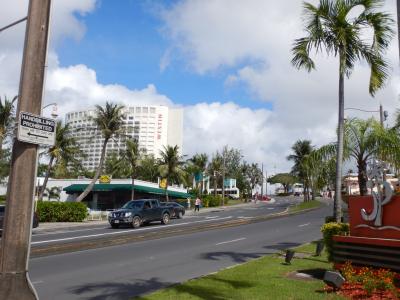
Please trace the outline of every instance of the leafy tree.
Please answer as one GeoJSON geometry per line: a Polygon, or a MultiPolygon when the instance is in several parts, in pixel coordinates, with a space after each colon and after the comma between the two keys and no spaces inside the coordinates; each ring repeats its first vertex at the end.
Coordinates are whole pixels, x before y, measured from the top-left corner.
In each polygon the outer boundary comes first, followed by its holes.
{"type": "Polygon", "coordinates": [[[94,118],[94,122],[97,128],[101,133],[104,139],[103,142],[101,154],[98,166],[95,174],[92,180],[85,190],[80,194],[76,200],[78,202],[82,201],[90,192],[93,188],[102,170],[105,158],[106,147],[108,142],[113,136],[121,133],[122,129],[122,112],[123,106],[108,102],[107,101],[104,107],[96,105],[96,115],[94,118]]]}
{"type": "Polygon", "coordinates": [[[246,172],[246,176],[248,179],[250,186],[252,192],[254,190],[256,186],[261,185],[263,182],[263,175],[261,170],[256,163],[253,163],[247,167],[246,172]]]}
{"type": "Polygon", "coordinates": [[[49,157],[49,161],[47,167],[43,184],[40,191],[38,199],[41,200],[43,199],[43,195],[46,189],[47,183],[54,166],[54,163],[62,163],[66,165],[70,162],[76,161],[76,156],[80,154],[80,149],[76,142],[75,138],[69,135],[69,124],[63,125],[61,121],[57,121],[56,128],[56,135],[55,142],[54,146],[51,147],[44,153],[49,157]]]}
{"type": "Polygon", "coordinates": [[[14,116],[15,112],[14,107],[14,102],[17,100],[18,96],[16,96],[11,100],[7,99],[6,95],[3,102],[0,96],[0,155],[1,155],[3,147],[4,140],[11,134],[14,127],[14,122],[15,118],[14,116]]]}
{"type": "Polygon", "coordinates": [[[376,11],[383,6],[383,0],[320,0],[319,5],[315,6],[310,3],[304,2],[304,12],[306,37],[296,39],[292,50],[293,54],[292,64],[298,68],[304,68],[309,71],[315,68],[315,64],[309,55],[313,48],[318,52],[324,48],[328,55],[339,56],[339,99],[337,156],[336,163],[336,179],[335,208],[334,212],[336,220],[340,223],[341,215],[340,196],[344,140],[344,76],[350,76],[356,62],[362,59],[369,64],[371,72],[369,88],[370,95],[374,96],[377,90],[381,88],[388,76],[388,67],[386,62],[383,58],[383,54],[388,47],[393,34],[391,27],[394,22],[388,14],[376,11]],[[363,11],[354,18],[349,15],[356,6],[363,6],[363,11]],[[372,30],[372,43],[368,44],[364,37],[366,30],[372,30]]]}
{"type": "Polygon", "coordinates": [[[5,149],[2,151],[2,155],[0,157],[0,182],[3,182],[4,179],[9,176],[10,171],[11,157],[11,153],[10,149],[5,149]]]}
{"type": "Polygon", "coordinates": [[[296,184],[297,179],[296,177],[288,173],[279,173],[275,175],[269,178],[268,178],[267,182],[271,183],[272,184],[282,184],[282,185],[286,194],[287,192],[288,194],[290,186],[292,186],[295,182],[296,184]]]}
{"type": "Polygon", "coordinates": [[[312,152],[313,148],[310,140],[297,140],[292,147],[293,154],[289,155],[286,159],[293,161],[294,165],[292,168],[292,174],[298,178],[303,183],[304,189],[304,201],[308,201],[309,189],[309,183],[305,166],[304,162],[307,156],[312,152]]]}
{"type": "Polygon", "coordinates": [[[152,154],[148,155],[144,155],[138,168],[138,174],[137,178],[141,180],[153,182],[157,182],[157,179],[159,175],[158,166],[157,161],[152,154]]]}
{"type": "Polygon", "coordinates": [[[127,165],[125,163],[121,161],[121,159],[117,153],[113,151],[107,157],[104,164],[104,172],[109,175],[110,175],[114,178],[125,178],[129,176],[129,169],[127,165]]]}
{"type": "Polygon", "coordinates": [[[168,145],[159,153],[161,157],[159,161],[159,172],[162,178],[166,180],[165,191],[166,201],[169,202],[168,191],[168,185],[174,183],[179,183],[184,182],[185,174],[183,168],[184,162],[179,154],[179,148],[177,145],[173,147],[168,145]]]}

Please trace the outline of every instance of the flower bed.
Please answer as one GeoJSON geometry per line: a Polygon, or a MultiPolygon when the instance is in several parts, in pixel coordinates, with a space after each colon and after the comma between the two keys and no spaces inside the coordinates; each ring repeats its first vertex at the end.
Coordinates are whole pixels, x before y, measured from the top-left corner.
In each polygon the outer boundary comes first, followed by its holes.
{"type": "MultiPolygon", "coordinates": [[[[345,278],[346,282],[342,286],[337,292],[339,294],[354,299],[399,299],[400,293],[400,274],[384,269],[378,269],[367,267],[355,267],[349,261],[344,264],[336,264],[335,268],[339,270],[345,278]]],[[[325,290],[332,291],[334,290],[330,287],[325,290]]]]}

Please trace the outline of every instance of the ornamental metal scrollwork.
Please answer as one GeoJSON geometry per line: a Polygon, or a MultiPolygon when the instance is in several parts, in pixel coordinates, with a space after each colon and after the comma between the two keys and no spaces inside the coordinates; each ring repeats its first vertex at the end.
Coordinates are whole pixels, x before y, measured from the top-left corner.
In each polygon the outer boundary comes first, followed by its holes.
{"type": "Polygon", "coordinates": [[[393,190],[392,186],[384,177],[384,172],[386,165],[385,163],[377,160],[374,160],[369,169],[367,173],[369,179],[367,183],[368,188],[370,188],[372,192],[373,202],[373,208],[372,212],[368,214],[365,209],[361,209],[361,215],[363,220],[368,221],[374,221],[374,226],[378,227],[382,227],[383,206],[389,203],[392,199],[393,194],[393,190]]]}

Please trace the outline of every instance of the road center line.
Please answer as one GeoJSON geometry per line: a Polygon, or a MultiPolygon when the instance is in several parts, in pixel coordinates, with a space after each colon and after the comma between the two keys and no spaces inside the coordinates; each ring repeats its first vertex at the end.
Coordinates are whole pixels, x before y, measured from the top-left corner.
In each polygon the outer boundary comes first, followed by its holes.
{"type": "Polygon", "coordinates": [[[247,239],[243,237],[244,238],[233,239],[235,240],[226,241],[215,244],[216,245],[220,245],[224,244],[231,243],[247,239]]]}
{"type": "Polygon", "coordinates": [[[304,227],[309,225],[312,223],[308,223],[304,224],[298,225],[298,227],[304,227]]]}
{"type": "Polygon", "coordinates": [[[71,237],[67,238],[48,240],[41,241],[31,242],[31,245],[48,243],[55,242],[72,240],[79,239],[95,237],[103,236],[112,235],[122,234],[130,232],[146,231],[159,228],[164,228],[162,229],[173,227],[185,225],[188,225],[196,223],[208,222],[218,220],[230,219],[233,217],[231,216],[230,216],[222,218],[216,219],[203,220],[191,222],[182,223],[176,224],[172,224],[167,226],[163,225],[159,226],[142,228],[137,229],[133,229],[122,231],[111,232],[98,234],[71,237]]]}

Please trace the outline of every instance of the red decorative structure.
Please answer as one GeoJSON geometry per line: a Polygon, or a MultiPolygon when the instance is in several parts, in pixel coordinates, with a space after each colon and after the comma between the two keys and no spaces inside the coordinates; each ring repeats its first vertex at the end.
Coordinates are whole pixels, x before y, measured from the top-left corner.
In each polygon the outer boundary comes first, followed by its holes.
{"type": "Polygon", "coordinates": [[[393,191],[392,187],[383,177],[384,164],[375,161],[368,175],[370,179],[369,185],[373,190],[371,196],[350,196],[348,200],[349,208],[350,236],[333,236],[334,243],[332,256],[334,261],[338,263],[349,261],[355,264],[389,268],[400,272],[400,195],[393,195],[393,191]]]}

